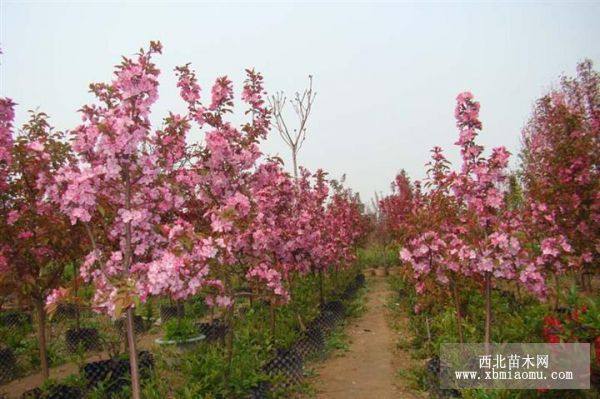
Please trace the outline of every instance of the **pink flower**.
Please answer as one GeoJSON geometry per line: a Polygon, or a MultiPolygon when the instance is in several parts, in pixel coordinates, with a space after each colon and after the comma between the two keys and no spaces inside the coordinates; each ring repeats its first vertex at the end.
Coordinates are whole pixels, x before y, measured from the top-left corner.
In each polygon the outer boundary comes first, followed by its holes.
{"type": "Polygon", "coordinates": [[[403,261],[408,262],[412,260],[412,256],[410,251],[408,249],[404,248],[403,247],[400,251],[400,257],[403,261]]]}
{"type": "Polygon", "coordinates": [[[18,236],[19,239],[28,239],[34,236],[33,232],[29,231],[25,231],[18,234],[18,236]]]}
{"type": "Polygon", "coordinates": [[[15,210],[11,210],[8,214],[7,219],[7,223],[8,225],[12,225],[18,220],[20,216],[19,212],[15,210]]]}
{"type": "Polygon", "coordinates": [[[46,298],[46,306],[53,304],[58,303],[68,295],[68,290],[64,288],[56,288],[55,290],[54,288],[46,298]]]}
{"type": "Polygon", "coordinates": [[[217,306],[225,308],[227,308],[231,306],[233,302],[232,301],[230,297],[221,295],[218,295],[215,300],[217,306]]]}
{"type": "Polygon", "coordinates": [[[38,152],[43,152],[45,148],[43,144],[38,141],[33,141],[28,144],[28,149],[38,152]]]}

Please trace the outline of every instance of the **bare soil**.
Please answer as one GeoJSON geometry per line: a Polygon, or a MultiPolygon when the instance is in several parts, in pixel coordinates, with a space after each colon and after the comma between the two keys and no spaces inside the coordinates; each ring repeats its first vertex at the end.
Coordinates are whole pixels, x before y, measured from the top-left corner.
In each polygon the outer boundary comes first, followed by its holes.
{"type": "MultiPolygon", "coordinates": [[[[405,367],[412,362],[410,354],[399,350],[396,345],[398,335],[404,331],[395,332],[391,329],[388,310],[386,306],[390,293],[386,279],[381,276],[369,277],[367,285],[369,289],[366,295],[366,312],[358,319],[351,322],[346,331],[350,341],[348,351],[336,354],[316,367],[318,375],[314,382],[318,399],[363,399],[374,398],[381,399],[404,398],[421,398],[422,396],[411,391],[407,385],[399,377],[397,371],[400,367],[405,367]]],[[[405,326],[404,332],[408,332],[408,326],[405,326]]]]}

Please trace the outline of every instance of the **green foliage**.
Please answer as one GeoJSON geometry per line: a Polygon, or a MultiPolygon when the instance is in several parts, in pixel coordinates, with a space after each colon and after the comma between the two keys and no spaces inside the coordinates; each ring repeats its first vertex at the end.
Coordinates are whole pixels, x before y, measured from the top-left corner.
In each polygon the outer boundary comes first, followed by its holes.
{"type": "Polygon", "coordinates": [[[387,267],[395,266],[399,264],[398,249],[392,245],[385,245],[378,243],[374,243],[364,248],[359,248],[357,251],[357,263],[360,269],[370,268],[387,267]]]}
{"type": "MultiPolygon", "coordinates": [[[[201,342],[196,346],[183,351],[168,347],[153,350],[155,357],[155,367],[151,377],[142,382],[142,397],[149,399],[180,398],[203,398],[226,399],[246,396],[251,389],[264,381],[274,382],[279,378],[266,375],[261,368],[275,354],[277,348],[287,348],[301,336],[303,327],[319,313],[318,275],[309,274],[292,282],[292,299],[289,303],[275,308],[275,331],[270,330],[270,308],[268,303],[257,300],[242,299],[237,302],[233,328],[234,332],[232,363],[229,369],[226,346],[223,341],[201,342]]],[[[201,297],[186,303],[186,317],[170,319],[162,327],[165,340],[182,340],[199,335],[195,324],[207,310],[201,297]]],[[[0,329],[4,342],[12,342],[18,353],[19,359],[28,365],[28,371],[39,366],[39,355],[34,332],[31,326],[26,326],[28,334],[16,335],[14,330],[0,329]]],[[[356,275],[358,266],[344,271],[331,271],[323,283],[326,300],[338,299],[339,295],[356,275]]],[[[49,357],[52,365],[57,365],[67,360],[82,364],[87,353],[71,354],[65,359],[66,347],[63,339],[49,340],[49,357]]],[[[105,346],[112,337],[119,342],[119,331],[112,322],[103,323],[97,318],[82,311],[81,320],[83,325],[98,328],[105,346]]],[[[341,326],[325,341],[329,350],[344,350],[348,348],[347,339],[341,326]]],[[[361,314],[366,310],[362,290],[353,299],[343,302],[350,318],[361,314]]],[[[287,398],[310,391],[310,387],[302,384],[289,390],[273,393],[274,398],[287,398]]],[[[86,398],[92,399],[109,397],[105,386],[101,384],[86,391],[86,398]]],[[[158,302],[140,305],[138,312],[149,319],[154,318],[154,310],[158,302]]],[[[76,386],[84,379],[76,374],[68,380],[63,380],[59,383],[76,386]]],[[[126,389],[119,393],[110,395],[113,399],[130,398],[130,391],[126,389]]],[[[68,327],[74,320],[66,320],[63,324],[56,321],[54,325],[68,327]]],[[[59,382],[53,380],[47,384],[49,390],[59,382]]]]}
{"type": "MultiPolygon", "coordinates": [[[[405,348],[410,350],[414,356],[425,360],[438,354],[441,343],[459,342],[457,331],[455,311],[453,306],[438,303],[426,311],[415,313],[413,309],[418,300],[414,287],[400,277],[393,276],[388,279],[393,290],[397,294],[388,306],[393,313],[408,312],[414,338],[408,342],[399,343],[405,348]],[[428,339],[427,325],[431,336],[431,343],[428,339]]],[[[541,335],[543,318],[551,312],[550,306],[526,295],[520,295],[509,289],[495,289],[492,293],[493,325],[493,342],[544,342],[541,335]]],[[[592,390],[584,391],[546,391],[542,396],[535,390],[486,390],[472,389],[460,391],[465,399],[530,399],[542,397],[546,398],[600,398],[600,394],[592,390]]],[[[481,291],[474,290],[462,293],[463,331],[465,342],[482,342],[483,323],[485,319],[484,308],[484,298],[481,291]]],[[[592,331],[598,331],[600,320],[600,297],[584,298],[574,288],[568,296],[567,301],[572,309],[579,309],[584,305],[588,308],[587,312],[579,312],[579,321],[592,331]]],[[[421,390],[434,389],[424,366],[416,370],[403,370],[403,374],[421,390]]]]}
{"type": "Polygon", "coordinates": [[[179,318],[177,317],[166,322],[164,327],[165,335],[165,339],[169,340],[178,341],[182,341],[199,335],[198,331],[193,320],[186,318],[179,318]]]}
{"type": "Polygon", "coordinates": [[[242,396],[261,381],[267,380],[267,376],[262,374],[256,366],[265,362],[267,353],[256,338],[252,337],[248,329],[243,329],[237,335],[234,346],[231,372],[227,381],[223,378],[229,371],[225,350],[222,346],[206,345],[199,348],[184,359],[181,366],[181,371],[188,381],[179,392],[180,397],[185,398],[212,397],[225,398],[242,396]]]}

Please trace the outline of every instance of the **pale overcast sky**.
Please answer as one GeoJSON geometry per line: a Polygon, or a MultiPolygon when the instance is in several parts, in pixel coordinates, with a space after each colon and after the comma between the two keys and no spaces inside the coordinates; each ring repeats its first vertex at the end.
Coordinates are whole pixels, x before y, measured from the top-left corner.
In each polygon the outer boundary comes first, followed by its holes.
{"type": "MultiPolygon", "coordinates": [[[[573,74],[578,61],[589,57],[598,65],[600,61],[600,2],[402,3],[230,3],[226,4],[191,2],[53,2],[0,0],[1,14],[0,44],[4,52],[0,67],[0,95],[12,97],[18,104],[17,123],[25,121],[26,110],[38,107],[51,115],[53,124],[62,130],[75,127],[80,119],[75,110],[92,99],[86,90],[89,82],[108,81],[121,54],[131,55],[151,40],[162,40],[165,53],[155,60],[162,70],[160,99],[153,118],[158,122],[169,110],[184,111],[175,86],[173,67],[191,61],[207,94],[215,76],[228,74],[240,89],[244,67],[254,67],[264,74],[268,91],[283,90],[290,93],[305,86],[308,73],[314,75],[314,86],[318,93],[300,163],[314,170],[320,166],[336,176],[346,173],[348,182],[367,202],[375,191],[387,192],[394,175],[403,167],[414,178],[422,178],[431,147],[441,145],[452,161],[458,158],[453,112],[456,93],[470,89],[481,102],[484,131],[480,141],[487,146],[506,145],[512,153],[518,152],[520,131],[529,114],[534,100],[554,84],[561,73],[573,74]]],[[[274,131],[263,150],[288,158],[288,151],[274,131]]]]}

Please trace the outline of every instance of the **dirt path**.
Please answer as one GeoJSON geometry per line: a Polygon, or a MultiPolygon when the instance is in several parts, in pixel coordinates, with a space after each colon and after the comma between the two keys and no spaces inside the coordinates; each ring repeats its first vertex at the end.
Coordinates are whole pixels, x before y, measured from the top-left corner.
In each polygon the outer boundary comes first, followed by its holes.
{"type": "Polygon", "coordinates": [[[413,394],[407,388],[400,386],[396,371],[400,367],[402,362],[410,358],[409,354],[399,352],[396,348],[396,333],[389,327],[386,304],[389,294],[388,285],[384,277],[370,277],[367,285],[369,289],[366,295],[366,303],[367,309],[364,315],[350,324],[346,331],[350,340],[349,350],[339,356],[330,358],[317,367],[318,376],[314,384],[317,392],[317,399],[360,399],[375,398],[380,399],[405,398],[409,399],[421,397],[413,394]]]}

